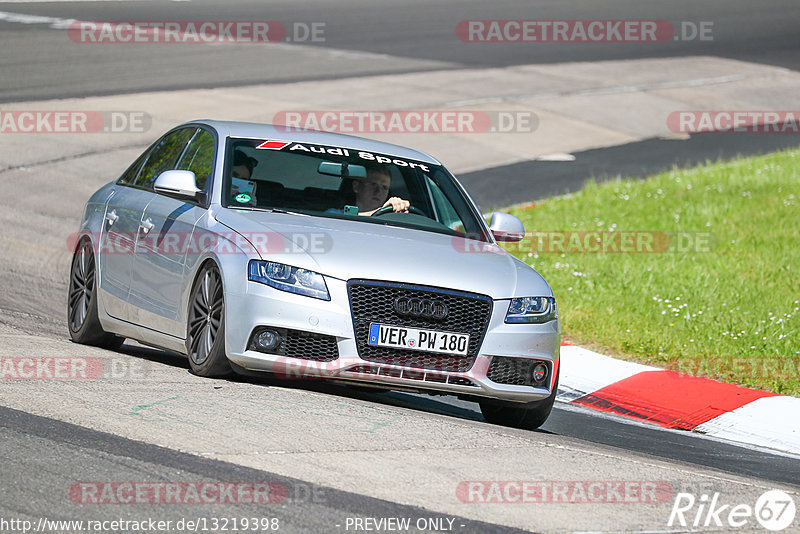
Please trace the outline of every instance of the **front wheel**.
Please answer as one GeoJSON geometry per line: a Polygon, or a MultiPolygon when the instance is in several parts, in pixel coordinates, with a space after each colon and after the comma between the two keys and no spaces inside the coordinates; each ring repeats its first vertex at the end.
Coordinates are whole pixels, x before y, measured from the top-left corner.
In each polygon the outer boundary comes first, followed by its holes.
{"type": "Polygon", "coordinates": [[[225,315],[224,295],[221,275],[215,263],[208,263],[201,271],[195,283],[189,302],[186,348],[192,373],[206,377],[220,377],[232,374],[232,369],[225,353],[224,331],[225,315]]]}
{"type": "Polygon", "coordinates": [[[71,266],[67,310],[68,327],[71,339],[75,342],[114,350],[119,348],[125,339],[103,330],[98,317],[98,309],[96,287],[96,264],[91,242],[85,237],[80,243],[74,255],[71,266]]]}
{"type": "Polygon", "coordinates": [[[488,400],[483,400],[479,402],[482,414],[488,423],[529,430],[537,429],[545,423],[549,416],[555,401],[558,388],[558,379],[557,377],[552,393],[545,399],[528,403],[517,403],[488,400]]]}

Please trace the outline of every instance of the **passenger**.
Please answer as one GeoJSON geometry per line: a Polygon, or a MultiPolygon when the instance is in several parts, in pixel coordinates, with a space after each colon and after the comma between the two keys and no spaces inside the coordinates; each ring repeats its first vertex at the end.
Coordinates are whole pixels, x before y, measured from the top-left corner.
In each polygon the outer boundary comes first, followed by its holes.
{"type": "Polygon", "coordinates": [[[240,150],[235,150],[234,152],[233,165],[231,171],[232,177],[248,180],[251,178],[254,169],[258,162],[255,158],[250,157],[240,150]]]}
{"type": "Polygon", "coordinates": [[[236,199],[237,205],[257,206],[256,189],[256,183],[250,181],[254,169],[258,162],[255,158],[248,156],[241,150],[234,150],[233,164],[231,170],[231,197],[236,199]]]}

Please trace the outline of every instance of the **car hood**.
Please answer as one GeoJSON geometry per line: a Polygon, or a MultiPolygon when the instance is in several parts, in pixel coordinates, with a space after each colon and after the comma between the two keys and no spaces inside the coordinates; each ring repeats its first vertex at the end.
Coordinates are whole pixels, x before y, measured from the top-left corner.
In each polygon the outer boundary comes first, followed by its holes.
{"type": "Polygon", "coordinates": [[[259,251],[262,258],[316,271],[324,275],[344,280],[355,279],[381,280],[426,285],[485,294],[495,299],[510,298],[516,296],[552,296],[552,290],[540,274],[496,245],[432,232],[387,225],[286,213],[232,210],[223,208],[214,214],[217,220],[248,239],[259,251]]]}

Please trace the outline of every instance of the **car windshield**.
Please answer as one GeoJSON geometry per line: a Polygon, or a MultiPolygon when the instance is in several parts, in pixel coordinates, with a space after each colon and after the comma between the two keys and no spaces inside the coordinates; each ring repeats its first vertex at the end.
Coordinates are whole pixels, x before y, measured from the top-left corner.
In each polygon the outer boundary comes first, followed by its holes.
{"type": "Polygon", "coordinates": [[[406,227],[487,241],[487,236],[478,214],[443,167],[415,160],[360,150],[304,143],[255,139],[228,138],[223,190],[223,205],[230,208],[284,210],[322,217],[337,218],[406,227]],[[390,207],[380,209],[391,196],[410,202],[409,211],[396,213],[390,207]]]}

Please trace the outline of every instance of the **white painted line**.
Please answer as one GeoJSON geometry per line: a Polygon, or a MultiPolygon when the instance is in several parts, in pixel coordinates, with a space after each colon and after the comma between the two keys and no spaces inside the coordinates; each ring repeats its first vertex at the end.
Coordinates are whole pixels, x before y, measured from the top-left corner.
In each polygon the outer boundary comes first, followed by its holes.
{"type": "Polygon", "coordinates": [[[536,158],[537,161],[564,162],[576,161],[575,155],[568,153],[553,153],[551,154],[543,155],[536,158]]]}
{"type": "Polygon", "coordinates": [[[31,24],[47,24],[50,28],[57,29],[68,29],[72,23],[76,22],[76,19],[68,19],[52,17],[25,14],[0,11],[0,20],[12,23],[31,24]]]}
{"type": "MultiPolygon", "coordinates": [[[[141,1],[145,0],[0,0],[0,4],[11,3],[26,3],[24,4],[33,3],[64,3],[87,2],[120,2],[141,1]]],[[[190,0],[179,0],[181,1],[192,1],[190,0]]],[[[178,0],[172,0],[177,2],[178,0]]]]}
{"type": "Polygon", "coordinates": [[[696,431],[731,441],[747,443],[793,453],[800,454],[800,408],[800,398],[783,396],[761,398],[695,427],[696,431]]]}
{"type": "Polygon", "coordinates": [[[692,137],[687,133],[671,133],[659,136],[659,139],[666,140],[670,140],[681,141],[688,140],[692,137]]]}
{"type": "MultiPolygon", "coordinates": [[[[294,51],[304,49],[316,55],[325,54],[332,60],[347,59],[360,59],[380,61],[389,60],[393,57],[383,53],[326,48],[321,48],[310,45],[295,43],[270,42],[271,48],[290,48],[294,51]]],[[[70,19],[26,14],[0,11],[0,21],[24,24],[47,24],[51,29],[62,30],[68,30],[73,23],[80,22],[91,22],[70,19]]],[[[209,46],[226,46],[237,43],[219,43],[214,41],[194,43],[209,46]]],[[[123,0],[76,0],[80,1],[125,1],[123,0]]],[[[175,1],[191,1],[189,0],[171,0],[175,1]]],[[[0,0],[1,5],[4,0],[0,0]]]]}

